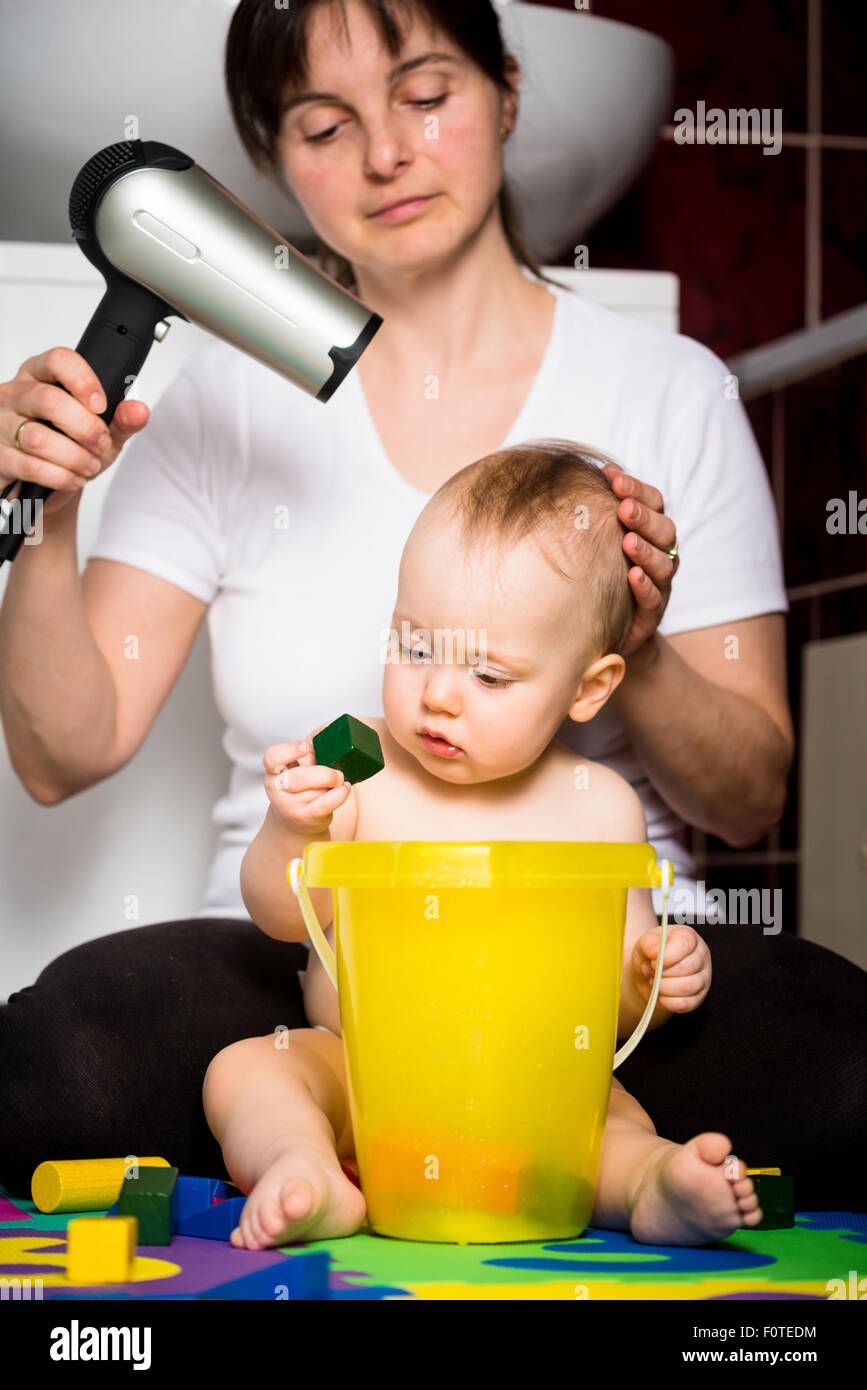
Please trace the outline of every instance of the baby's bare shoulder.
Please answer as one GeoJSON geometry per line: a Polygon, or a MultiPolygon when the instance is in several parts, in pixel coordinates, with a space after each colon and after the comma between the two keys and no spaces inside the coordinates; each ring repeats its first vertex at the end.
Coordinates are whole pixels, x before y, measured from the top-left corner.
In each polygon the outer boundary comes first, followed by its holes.
{"type": "Polygon", "coordinates": [[[574,829],[575,838],[605,841],[644,842],[647,832],[643,804],[631,784],[619,773],[604,763],[586,758],[555,739],[555,760],[553,766],[560,794],[559,801],[574,829]]]}

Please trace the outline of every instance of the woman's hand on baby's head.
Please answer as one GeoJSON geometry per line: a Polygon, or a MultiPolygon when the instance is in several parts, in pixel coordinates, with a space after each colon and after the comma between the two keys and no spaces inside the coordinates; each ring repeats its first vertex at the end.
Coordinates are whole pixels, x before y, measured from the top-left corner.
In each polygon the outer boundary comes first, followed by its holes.
{"type": "Polygon", "coordinates": [[[636,604],[633,620],[621,653],[626,659],[638,651],[654,635],[666,611],[679,558],[672,559],[669,553],[677,541],[676,524],[666,515],[663,496],[658,489],[623,471],[617,463],[609,463],[602,469],[620,501],[617,514],[627,531],[623,538],[623,548],[632,566],[627,576],[636,604]]]}
{"type": "Polygon", "coordinates": [[[274,812],[288,828],[299,834],[317,834],[329,828],[334,812],[348,797],[351,787],[340,770],[316,764],[311,736],[305,740],[275,744],[267,749],[263,759],[265,770],[265,789],[274,812]]]}

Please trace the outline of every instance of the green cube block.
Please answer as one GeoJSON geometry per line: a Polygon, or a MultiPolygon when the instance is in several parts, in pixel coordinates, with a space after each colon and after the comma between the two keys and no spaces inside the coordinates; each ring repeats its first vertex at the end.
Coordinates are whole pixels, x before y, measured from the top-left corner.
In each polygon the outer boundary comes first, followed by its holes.
{"type": "Polygon", "coordinates": [[[794,1226],[793,1177],[763,1174],[751,1176],[763,1215],[761,1222],[748,1229],[755,1230],[770,1230],[790,1228],[794,1226]]]}
{"type": "Polygon", "coordinates": [[[171,1243],[173,1224],[173,1205],[176,1199],[176,1184],[179,1173],[179,1168],[139,1167],[137,1176],[125,1176],[118,1203],[118,1214],[134,1216],[138,1219],[138,1242],[143,1245],[167,1245],[171,1243]]]}
{"type": "Polygon", "coordinates": [[[362,782],[384,768],[384,759],[378,734],[374,729],[348,714],[343,714],[313,737],[313,746],[317,764],[332,767],[341,771],[349,783],[362,782]]]}

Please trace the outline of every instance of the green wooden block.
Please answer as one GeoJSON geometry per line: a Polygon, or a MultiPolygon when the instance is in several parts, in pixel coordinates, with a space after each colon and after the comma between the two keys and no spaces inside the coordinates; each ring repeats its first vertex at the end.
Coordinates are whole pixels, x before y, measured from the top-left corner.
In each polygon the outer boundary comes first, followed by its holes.
{"type": "Polygon", "coordinates": [[[313,737],[313,747],[317,764],[339,769],[350,784],[365,780],[384,768],[384,759],[378,734],[374,729],[348,714],[343,714],[313,737]]]}
{"type": "Polygon", "coordinates": [[[763,1215],[761,1222],[748,1229],[755,1230],[770,1230],[790,1228],[794,1226],[793,1177],[766,1175],[751,1175],[754,1186],[763,1215]]]}
{"type": "Polygon", "coordinates": [[[125,1176],[117,1206],[118,1214],[135,1216],[138,1221],[138,1240],[140,1245],[169,1245],[172,1238],[174,1207],[176,1203],[176,1184],[180,1169],[175,1167],[165,1168],[140,1167],[137,1176],[125,1176]]]}

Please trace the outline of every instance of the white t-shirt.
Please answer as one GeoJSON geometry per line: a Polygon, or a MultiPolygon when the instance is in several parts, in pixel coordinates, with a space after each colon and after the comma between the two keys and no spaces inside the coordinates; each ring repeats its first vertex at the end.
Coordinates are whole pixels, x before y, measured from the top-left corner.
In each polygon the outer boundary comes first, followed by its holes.
{"type": "MultiPolygon", "coordinates": [[[[153,573],[208,603],[215,699],[226,727],[222,745],[233,765],[228,791],[213,808],[219,839],[200,916],[248,917],[240,892],[240,863],[267,810],[261,759],[266,748],[347,712],[381,716],[382,634],[390,626],[402,546],[430,495],[409,484],[392,466],[370,416],[358,372],[351,372],[326,405],[228,344],[216,340],[193,356],[154,407],[147,428],[126,445],[109,488],[92,556],[117,560],[153,573]]],[[[726,391],[727,369],[713,353],[692,339],[642,324],[557,286],[554,323],[544,361],[501,448],[537,437],[563,437],[601,449],[641,481],[657,486],[677,527],[680,563],[659,633],[672,634],[788,609],[775,511],[765,469],[743,406],[726,391]]],[[[683,842],[683,821],[658,795],[609,705],[590,723],[565,722],[557,735],[580,756],[603,761],[631,782],[643,802],[650,844],[675,866],[675,886],[696,895],[693,861],[683,842]]],[[[661,890],[654,889],[654,907],[661,911],[661,890]]]]}

